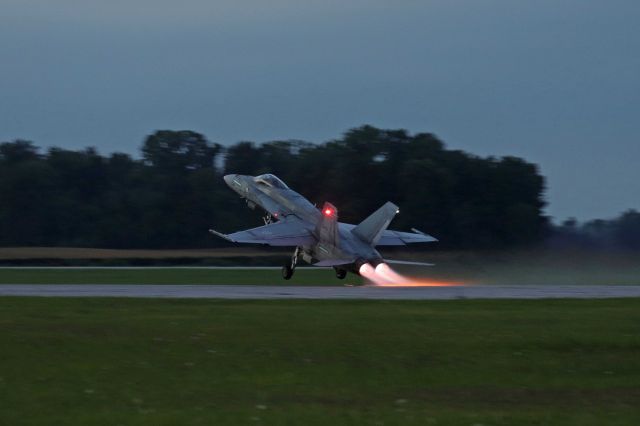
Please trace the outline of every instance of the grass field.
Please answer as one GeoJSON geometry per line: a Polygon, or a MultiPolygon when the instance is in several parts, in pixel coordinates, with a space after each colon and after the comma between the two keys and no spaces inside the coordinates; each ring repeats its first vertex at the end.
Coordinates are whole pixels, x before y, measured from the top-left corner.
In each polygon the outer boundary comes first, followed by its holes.
{"type": "Polygon", "coordinates": [[[348,424],[395,425],[640,425],[640,299],[589,300],[390,302],[356,301],[252,301],[0,298],[0,425],[182,425],[243,424],[336,425],[348,424]]]}
{"type": "Polygon", "coordinates": [[[210,284],[283,285],[331,285],[362,284],[362,279],[358,276],[351,274],[344,280],[337,279],[332,268],[316,269],[298,268],[292,278],[287,281],[283,279],[279,269],[217,269],[195,268],[145,268],[141,269],[123,268],[105,269],[95,268],[78,269],[56,268],[18,269],[0,267],[0,284],[210,284]]]}

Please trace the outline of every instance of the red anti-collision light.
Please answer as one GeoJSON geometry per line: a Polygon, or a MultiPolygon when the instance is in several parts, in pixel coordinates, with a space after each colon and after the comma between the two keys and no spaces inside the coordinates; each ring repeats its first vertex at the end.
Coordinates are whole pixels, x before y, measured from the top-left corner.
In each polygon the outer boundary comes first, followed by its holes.
{"type": "Polygon", "coordinates": [[[327,216],[331,216],[333,213],[332,209],[328,208],[327,207],[324,211],[324,214],[327,216]]]}

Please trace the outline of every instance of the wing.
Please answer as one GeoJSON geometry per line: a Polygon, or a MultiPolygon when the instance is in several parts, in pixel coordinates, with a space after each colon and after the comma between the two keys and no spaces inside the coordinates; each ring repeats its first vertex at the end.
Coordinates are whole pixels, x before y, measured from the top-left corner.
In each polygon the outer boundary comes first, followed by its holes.
{"type": "Polygon", "coordinates": [[[240,243],[265,244],[273,246],[298,246],[311,245],[317,243],[311,232],[307,229],[302,221],[294,216],[287,216],[281,221],[271,224],[243,231],[236,232],[228,235],[212,230],[210,232],[231,242],[240,243]]]}
{"type": "Polygon", "coordinates": [[[376,246],[395,246],[404,245],[412,243],[425,243],[438,241],[437,239],[414,228],[413,227],[412,232],[402,232],[390,230],[385,230],[382,235],[376,246]]]}

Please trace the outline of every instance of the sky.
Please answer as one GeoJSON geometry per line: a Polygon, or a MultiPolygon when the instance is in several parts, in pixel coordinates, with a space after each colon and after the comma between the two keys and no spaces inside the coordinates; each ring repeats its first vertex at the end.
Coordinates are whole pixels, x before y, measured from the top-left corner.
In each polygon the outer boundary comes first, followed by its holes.
{"type": "Polygon", "coordinates": [[[435,133],[450,147],[483,156],[517,155],[537,164],[548,180],[547,211],[557,222],[573,216],[581,220],[613,217],[630,208],[640,209],[640,4],[637,0],[517,0],[342,0],[302,1],[288,0],[108,0],[0,0],[0,141],[28,139],[43,147],[58,146],[74,150],[94,145],[103,154],[119,151],[137,155],[144,137],[157,129],[189,129],[205,134],[210,141],[228,145],[243,140],[262,142],[278,139],[301,139],[319,143],[339,137],[348,129],[365,124],[386,128],[435,133]]]}

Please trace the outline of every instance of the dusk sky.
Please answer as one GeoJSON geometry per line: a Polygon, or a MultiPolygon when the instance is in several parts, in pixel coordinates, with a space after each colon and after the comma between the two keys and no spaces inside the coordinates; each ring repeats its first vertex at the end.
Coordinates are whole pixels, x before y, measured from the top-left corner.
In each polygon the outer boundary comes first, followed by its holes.
{"type": "Polygon", "coordinates": [[[517,155],[539,164],[548,181],[548,213],[558,221],[573,215],[579,219],[610,218],[629,208],[640,209],[640,1],[539,0],[535,1],[493,0],[400,1],[186,0],[81,1],[63,0],[0,0],[0,140],[29,139],[41,146],[59,146],[73,150],[95,145],[103,155],[119,150],[137,155],[144,137],[157,129],[188,129],[203,133],[213,142],[229,144],[244,140],[301,139],[320,143],[340,136],[347,129],[365,124],[386,128],[404,128],[412,132],[434,132],[450,147],[485,156],[517,155]]]}

